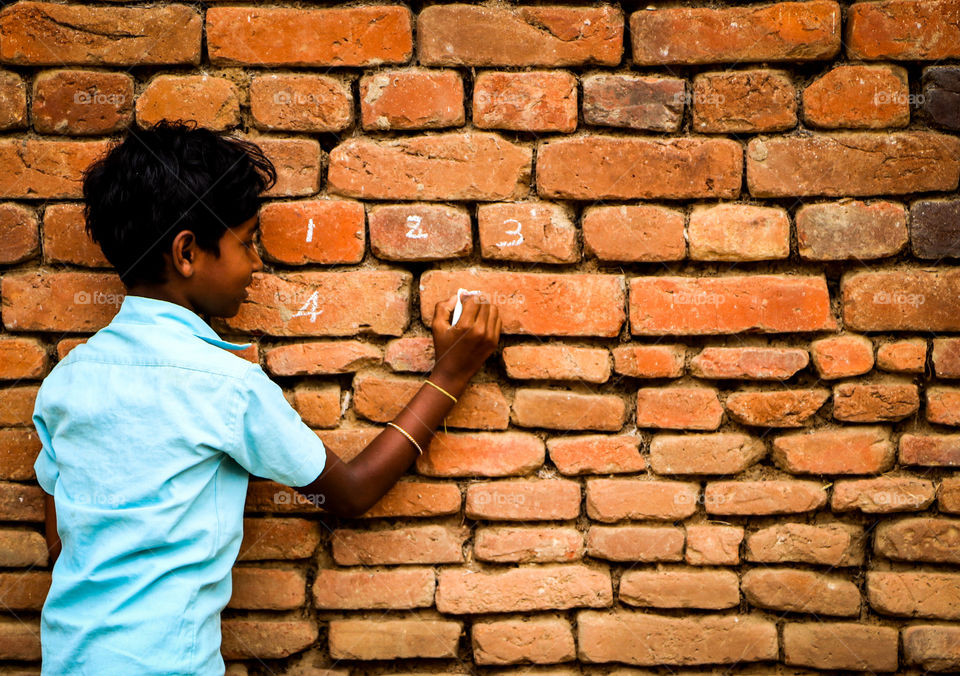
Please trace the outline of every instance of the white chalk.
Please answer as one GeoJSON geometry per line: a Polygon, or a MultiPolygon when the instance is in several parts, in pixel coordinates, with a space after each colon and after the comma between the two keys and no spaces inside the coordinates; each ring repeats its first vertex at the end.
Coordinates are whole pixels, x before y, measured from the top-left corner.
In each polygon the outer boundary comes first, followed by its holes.
{"type": "Polygon", "coordinates": [[[461,315],[463,307],[462,304],[462,295],[480,295],[481,291],[471,291],[463,288],[459,288],[457,294],[457,302],[452,315],[451,326],[456,325],[461,315]]]}

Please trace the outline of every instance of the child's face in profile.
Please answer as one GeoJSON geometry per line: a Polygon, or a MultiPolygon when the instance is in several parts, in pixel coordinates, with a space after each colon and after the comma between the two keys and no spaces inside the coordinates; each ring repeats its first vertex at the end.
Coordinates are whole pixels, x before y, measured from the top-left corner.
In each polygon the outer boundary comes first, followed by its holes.
{"type": "Polygon", "coordinates": [[[209,316],[231,317],[237,314],[241,304],[248,296],[247,288],[253,280],[253,273],[264,268],[256,249],[255,236],[259,230],[259,217],[255,216],[236,227],[228,229],[219,240],[220,255],[218,259],[211,254],[198,250],[199,257],[195,266],[195,274],[191,277],[192,295],[197,305],[209,316]]]}

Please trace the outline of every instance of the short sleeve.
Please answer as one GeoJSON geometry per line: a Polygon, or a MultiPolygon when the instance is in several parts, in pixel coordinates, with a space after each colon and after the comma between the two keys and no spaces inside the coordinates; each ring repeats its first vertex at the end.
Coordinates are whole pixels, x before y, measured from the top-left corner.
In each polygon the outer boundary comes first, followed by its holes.
{"type": "Polygon", "coordinates": [[[53,449],[50,435],[45,422],[40,411],[38,395],[32,419],[41,442],[42,447],[34,464],[34,470],[39,484],[46,493],[54,495],[56,483],[59,477],[59,471],[53,449]]]}
{"type": "Polygon", "coordinates": [[[324,470],[326,458],[325,446],[314,431],[305,424],[297,412],[286,399],[280,386],[271,380],[258,365],[253,365],[242,378],[240,425],[236,440],[228,452],[238,463],[251,474],[273,480],[288,486],[302,487],[315,480],[324,470]]]}

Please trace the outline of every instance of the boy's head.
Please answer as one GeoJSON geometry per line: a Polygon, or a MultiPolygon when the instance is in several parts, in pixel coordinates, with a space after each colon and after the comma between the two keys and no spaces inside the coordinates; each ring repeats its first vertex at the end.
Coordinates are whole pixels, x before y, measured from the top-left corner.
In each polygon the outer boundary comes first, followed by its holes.
{"type": "Polygon", "coordinates": [[[259,225],[258,214],[262,201],[261,193],[276,184],[276,170],[255,143],[229,137],[179,121],[162,121],[147,129],[130,128],[125,139],[85,170],[83,184],[85,227],[119,275],[129,293],[163,298],[185,305],[198,313],[216,316],[232,316],[238,310],[254,272],[263,268],[253,240],[259,225]]]}

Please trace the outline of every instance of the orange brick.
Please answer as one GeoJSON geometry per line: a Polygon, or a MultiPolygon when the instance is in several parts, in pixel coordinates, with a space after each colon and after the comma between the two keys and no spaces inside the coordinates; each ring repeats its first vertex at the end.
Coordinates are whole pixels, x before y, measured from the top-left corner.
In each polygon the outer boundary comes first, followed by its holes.
{"type": "Polygon", "coordinates": [[[275,185],[261,194],[265,197],[290,197],[312,195],[318,191],[320,186],[321,151],[319,143],[312,139],[280,138],[268,138],[260,136],[246,139],[256,143],[274,165],[277,171],[277,181],[275,185]]]}
{"type": "Polygon", "coordinates": [[[526,193],[530,173],[532,152],[530,148],[514,144],[489,132],[454,133],[431,136],[418,136],[383,142],[362,138],[348,139],[331,151],[328,181],[330,190],[346,196],[369,199],[430,200],[476,200],[483,201],[519,198],[526,193]]]}
{"type": "Polygon", "coordinates": [[[677,138],[657,139],[584,136],[546,142],[539,147],[537,161],[537,192],[541,197],[580,200],[688,199],[693,198],[737,198],[740,193],[743,155],[741,145],[729,139],[713,138],[677,138]]]}
{"type": "Polygon", "coordinates": [[[929,422],[954,426],[960,425],[960,388],[952,387],[931,386],[926,388],[926,417],[929,422]]]}
{"type": "Polygon", "coordinates": [[[584,245],[587,252],[604,261],[645,262],[680,260],[686,256],[686,242],[684,232],[684,214],[679,211],[655,205],[627,205],[621,206],[590,206],[584,212],[582,226],[584,245]]]}
{"type": "Polygon", "coordinates": [[[670,386],[672,387],[647,387],[638,389],[636,411],[636,423],[638,427],[713,430],[719,427],[723,414],[723,408],[718,399],[718,392],[715,388],[698,386],[694,387],[670,386]]]}
{"type": "Polygon", "coordinates": [[[877,422],[902,420],[918,411],[920,402],[917,385],[910,383],[894,383],[842,383],[834,387],[833,396],[834,403],[833,416],[838,420],[853,422],[877,422]]]}
{"type": "Polygon", "coordinates": [[[57,141],[33,139],[5,139],[0,142],[0,198],[31,199],[70,199],[82,197],[82,176],[85,169],[96,159],[107,151],[110,144],[105,141],[57,141]]]}
{"type": "Polygon", "coordinates": [[[579,261],[580,255],[576,230],[569,211],[560,205],[541,202],[526,202],[522,203],[505,203],[480,205],[477,209],[478,229],[482,258],[543,263],[571,263],[579,261]]]}
{"type": "Polygon", "coordinates": [[[37,661],[41,660],[40,633],[40,622],[38,621],[16,618],[0,620],[0,658],[11,660],[22,660],[37,661]]]}
{"type": "Polygon", "coordinates": [[[838,325],[831,311],[829,294],[824,276],[789,276],[758,274],[737,276],[699,277],[664,276],[638,277],[630,279],[630,317],[631,331],[634,335],[703,334],[729,334],[750,331],[767,333],[836,330],[838,325]]]}
{"type": "Polygon", "coordinates": [[[460,74],[453,70],[426,70],[409,69],[382,71],[360,78],[361,125],[366,129],[427,129],[462,126],[465,120],[463,83],[460,74]]]}
{"type": "Polygon", "coordinates": [[[809,389],[792,389],[765,391],[749,391],[745,390],[729,393],[724,406],[732,419],[745,425],[767,427],[801,427],[809,424],[811,418],[823,405],[830,396],[830,391],[824,388],[813,388],[809,389]]]}
{"type": "Polygon", "coordinates": [[[318,630],[315,620],[271,620],[232,618],[225,618],[222,622],[222,644],[221,649],[224,659],[279,659],[301,651],[313,644],[318,636],[318,630]]]}
{"type": "Polygon", "coordinates": [[[686,525],[686,548],[684,557],[686,562],[691,565],[736,565],[740,563],[739,548],[744,536],[744,528],[739,526],[708,525],[702,524],[692,525],[686,525]]]}
{"type": "Polygon", "coordinates": [[[275,202],[264,206],[260,211],[261,241],[264,251],[268,258],[285,264],[298,265],[309,263],[357,263],[362,260],[365,247],[365,213],[363,205],[359,202],[334,200],[317,200],[315,201],[275,202]]]}
{"type": "Polygon", "coordinates": [[[473,250],[471,219],[466,209],[460,206],[419,204],[375,206],[369,211],[369,225],[371,249],[375,256],[387,260],[410,261],[425,261],[468,256],[473,250]]]}
{"type": "Polygon", "coordinates": [[[960,620],[960,607],[957,602],[960,598],[960,575],[952,572],[903,572],[872,570],[866,572],[866,592],[870,605],[874,611],[886,615],[895,615],[911,617],[927,617],[948,620],[960,620]]]}
{"type": "Polygon", "coordinates": [[[587,515],[592,519],[603,522],[614,522],[626,519],[644,519],[673,520],[686,518],[696,511],[699,498],[699,484],[691,482],[669,481],[623,478],[609,479],[588,479],[586,486],[586,501],[587,515]]]}
{"type": "Polygon", "coordinates": [[[681,345],[626,345],[613,348],[614,368],[617,373],[633,377],[644,378],[676,378],[681,376],[684,372],[685,347],[681,345]]]}
{"type": "Polygon", "coordinates": [[[28,426],[32,425],[32,416],[39,387],[33,385],[8,387],[0,390],[0,426],[17,426],[21,425],[28,426]]]}
{"type": "Polygon", "coordinates": [[[366,426],[364,427],[342,427],[332,430],[317,430],[316,432],[323,442],[325,446],[342,460],[348,462],[361,453],[385,428],[366,426]]]}
{"type": "Polygon", "coordinates": [[[711,207],[693,207],[687,231],[690,249],[689,255],[692,260],[713,261],[749,261],[783,259],[788,258],[790,253],[790,223],[786,211],[778,207],[763,207],[735,204],[725,204],[711,207]]]}
{"type": "Polygon", "coordinates": [[[584,348],[562,345],[515,345],[502,348],[502,356],[508,377],[516,379],[558,380],[576,380],[594,383],[603,383],[610,377],[610,359],[608,350],[596,348],[584,348]]]}
{"type": "Polygon", "coordinates": [[[960,315],[953,311],[960,292],[960,271],[949,267],[940,268],[885,270],[845,273],[840,280],[844,321],[848,329],[860,331],[919,331],[946,332],[960,330],[960,315]]]}
{"type": "Polygon", "coordinates": [[[836,67],[817,79],[802,92],[805,123],[811,126],[829,128],[855,128],[878,129],[907,126],[909,122],[909,89],[907,72],[903,67],[884,65],[845,65],[836,67]]]}
{"type": "Polygon", "coordinates": [[[813,341],[810,346],[813,362],[821,379],[834,379],[860,375],[869,372],[874,366],[873,345],[868,337],[860,335],[846,334],[813,341]]]}
{"type": "Polygon", "coordinates": [[[10,330],[23,330],[92,332],[98,330],[107,324],[117,312],[125,294],[125,290],[117,275],[105,273],[55,272],[48,270],[32,270],[27,272],[6,274],[2,280],[3,312],[4,327],[10,330]]]}
{"type": "Polygon", "coordinates": [[[695,76],[693,82],[693,130],[704,133],[750,133],[783,131],[795,127],[797,122],[796,92],[789,72],[768,69],[702,73],[695,76]]]}
{"type": "Polygon", "coordinates": [[[806,431],[789,432],[774,438],[772,456],[775,463],[788,472],[802,474],[878,474],[891,468],[894,463],[894,449],[888,428],[880,426],[860,426],[847,428],[822,428],[806,431]]]}
{"type": "Polygon", "coordinates": [[[331,542],[332,554],[337,564],[346,566],[361,565],[367,566],[391,564],[456,563],[464,561],[462,547],[469,534],[469,529],[462,527],[452,527],[436,525],[428,525],[377,531],[366,531],[346,529],[338,529],[334,531],[331,542]]]}
{"type": "Polygon", "coordinates": [[[673,77],[649,77],[615,74],[595,74],[582,78],[583,96],[583,116],[586,123],[596,125],[675,132],[679,129],[683,112],[685,96],[685,80],[673,77]]]}
{"type": "Polygon", "coordinates": [[[271,374],[279,376],[323,375],[331,374],[348,373],[379,364],[381,360],[381,353],[378,347],[357,341],[315,341],[311,342],[282,345],[267,349],[265,353],[266,368],[271,374]]]}
{"type": "Polygon", "coordinates": [[[874,539],[874,547],[876,554],[897,561],[916,561],[957,565],[960,560],[960,520],[935,517],[907,517],[894,521],[881,521],[877,528],[874,539]]]}
{"type": "Polygon", "coordinates": [[[691,373],[699,378],[722,379],[783,380],[788,379],[808,365],[810,356],[806,350],[797,348],[760,347],[726,348],[720,347],[706,347],[691,360],[691,373]]]}
{"type": "Polygon", "coordinates": [[[0,113],[0,129],[5,130],[23,128],[27,126],[27,98],[26,94],[27,88],[23,80],[18,74],[8,71],[1,71],[0,76],[0,113]]]}
{"type": "Polygon", "coordinates": [[[232,595],[227,606],[232,608],[256,610],[288,610],[298,608],[304,604],[306,597],[306,580],[303,572],[297,570],[251,567],[235,567],[232,571],[232,595]]]}
{"type": "Polygon", "coordinates": [[[684,539],[683,531],[675,527],[655,526],[591,526],[587,533],[586,542],[587,553],[590,557],[614,561],[637,561],[641,562],[678,561],[682,558],[684,539]]]}
{"type": "Polygon", "coordinates": [[[561,474],[568,475],[591,474],[630,473],[642,471],[646,465],[645,458],[639,453],[640,437],[628,435],[586,435],[584,436],[566,436],[548,439],[547,446],[550,458],[561,474]]]}
{"type": "Polygon", "coordinates": [[[704,492],[704,504],[708,514],[733,515],[762,515],[800,513],[818,510],[827,503],[826,486],[814,481],[781,480],[765,479],[754,481],[716,481],[707,483],[704,492]]]}
{"type": "Polygon", "coordinates": [[[466,499],[466,517],[475,519],[514,521],[569,520],[579,517],[581,494],[578,482],[562,479],[539,480],[535,479],[514,479],[494,482],[474,483],[467,486],[466,499]]]}
{"type": "Polygon", "coordinates": [[[353,124],[353,98],[348,85],[333,77],[322,75],[303,75],[271,74],[252,78],[250,85],[250,109],[254,125],[259,129],[304,132],[329,132],[342,131],[353,124]]]}
{"type": "Polygon", "coordinates": [[[341,392],[338,384],[329,384],[318,387],[296,387],[287,398],[306,424],[312,427],[334,427],[339,423],[341,415],[341,392]]]}
{"type": "Polygon", "coordinates": [[[577,80],[571,73],[560,71],[528,71],[524,72],[482,72],[476,78],[473,91],[473,121],[477,127],[487,129],[500,129],[539,132],[571,132],[576,129],[578,113],[577,92],[577,80]]]}
{"type": "Polygon", "coordinates": [[[568,562],[581,559],[584,552],[583,534],[574,528],[511,526],[496,526],[492,527],[481,527],[476,530],[472,554],[479,560],[502,563],[509,562],[525,563],[568,562]]]}
{"type": "Polygon", "coordinates": [[[394,371],[407,372],[427,372],[432,370],[435,364],[435,349],[432,337],[412,337],[392,340],[387,343],[384,355],[384,363],[394,371]]]}
{"type": "Polygon", "coordinates": [[[74,70],[56,70],[40,73],[34,81],[32,116],[34,128],[40,133],[81,135],[98,134],[109,134],[127,128],[133,120],[134,86],[133,78],[128,73],[115,73],[74,70]]]}
{"type": "Polygon", "coordinates": [[[21,610],[31,610],[39,612],[42,608],[51,584],[51,573],[46,571],[27,571],[23,572],[6,572],[0,573],[0,591],[3,595],[5,607],[10,611],[21,610]]]}
{"type": "Polygon", "coordinates": [[[31,530],[9,529],[0,529],[0,565],[7,567],[46,567],[49,559],[46,541],[41,533],[31,530]]]}
{"type": "Polygon", "coordinates": [[[849,200],[844,202],[811,204],[801,206],[795,214],[798,246],[800,258],[812,260],[843,260],[874,259],[893,255],[901,251],[908,241],[907,215],[903,205],[885,201],[872,201],[868,203],[858,200],[849,200]]]}
{"type": "Polygon", "coordinates": [[[906,476],[902,477],[881,477],[873,479],[839,481],[835,483],[830,507],[834,511],[858,510],[865,513],[884,513],[902,511],[920,511],[926,509],[933,503],[936,491],[933,483],[928,480],[906,476]]]}
{"type": "Polygon", "coordinates": [[[40,342],[32,338],[23,338],[5,337],[0,340],[0,380],[40,379],[45,375],[49,367],[49,362],[45,348],[40,342]]]}
{"type": "Polygon", "coordinates": [[[436,582],[433,570],[426,568],[398,568],[383,571],[327,570],[318,570],[313,586],[314,607],[322,609],[408,609],[432,606],[436,582]]]}
{"type": "Polygon", "coordinates": [[[658,474],[736,474],[753,465],[767,454],[762,439],[737,432],[721,432],[708,434],[687,433],[681,434],[655,434],[650,441],[650,466],[658,474]]]}
{"type": "Polygon", "coordinates": [[[86,231],[82,204],[51,204],[44,210],[43,225],[43,245],[45,262],[69,263],[90,267],[112,267],[100,248],[90,237],[86,231]]]}
{"type": "Polygon", "coordinates": [[[237,561],[249,561],[273,559],[301,559],[311,557],[319,542],[319,528],[316,522],[298,518],[246,518],[243,525],[244,533],[237,561]]]}
{"type": "Polygon", "coordinates": [[[309,499],[302,494],[290,487],[271,480],[256,480],[252,479],[249,483],[244,508],[246,512],[289,515],[290,514],[313,514],[320,513],[321,509],[316,506],[314,499],[309,499]]]}
{"type": "Polygon", "coordinates": [[[404,63],[412,57],[412,19],[410,11],[405,6],[384,6],[312,9],[247,7],[211,7],[206,13],[206,37],[210,62],[215,65],[293,66],[300,67],[335,66],[369,66],[384,63],[404,63]]]}
{"type": "Polygon", "coordinates": [[[523,663],[550,664],[569,661],[575,658],[574,638],[569,621],[560,618],[539,617],[530,619],[512,619],[473,623],[472,629],[473,660],[479,665],[502,665],[523,663]]]}
{"type": "Polygon", "coordinates": [[[960,467],[960,434],[919,434],[905,433],[899,439],[899,459],[901,463],[908,465],[960,467]]]}
{"type": "Polygon", "coordinates": [[[634,606],[665,608],[687,608],[720,609],[736,607],[740,602],[739,578],[735,572],[726,570],[670,569],[654,571],[633,570],[624,573],[620,580],[619,597],[622,602],[634,606]]]}
{"type": "Polygon", "coordinates": [[[35,477],[33,465],[41,449],[41,442],[33,426],[27,427],[0,428],[0,479],[7,480],[31,480],[35,477]]]}
{"type": "Polygon", "coordinates": [[[0,204],[0,264],[15,264],[32,258],[40,252],[38,220],[34,211],[22,205],[13,202],[0,204]]]}
{"type": "Polygon", "coordinates": [[[807,524],[801,523],[782,523],[761,529],[748,535],[746,545],[746,559],[751,562],[772,563],[798,562],[839,567],[863,565],[864,556],[864,532],[861,527],[840,523],[807,524]]]}
{"type": "Polygon", "coordinates": [[[594,64],[619,65],[623,49],[623,16],[619,9],[609,6],[593,8],[585,7],[515,7],[473,6],[463,4],[428,6],[421,11],[418,18],[418,53],[420,64],[427,65],[507,66],[558,66],[594,64]]]}
{"type": "Polygon", "coordinates": [[[922,373],[926,362],[927,346],[925,340],[917,338],[918,339],[908,339],[880,345],[877,350],[876,363],[878,368],[888,371],[908,373],[922,373]]]}
{"type": "Polygon", "coordinates": [[[554,390],[519,389],[515,393],[512,418],[515,424],[524,427],[536,427],[554,429],[616,431],[622,428],[626,417],[626,405],[621,395],[585,394],[554,390]]]}
{"type": "Polygon", "coordinates": [[[937,0],[933,2],[918,2],[914,0],[886,0],[879,2],[857,2],[850,6],[846,25],[845,41],[848,57],[852,59],[923,60],[939,60],[960,57],[960,31],[953,20],[955,9],[949,0],[937,0]]]}
{"type": "Polygon", "coordinates": [[[542,466],[545,457],[544,442],[532,434],[513,432],[504,433],[448,434],[437,431],[430,443],[428,451],[416,459],[416,468],[419,473],[429,476],[458,477],[463,476],[512,476],[528,474],[542,466]]]}
{"type": "Polygon", "coordinates": [[[956,627],[939,625],[925,626],[914,625],[904,628],[902,633],[904,650],[904,660],[906,664],[919,666],[927,670],[955,670],[960,669],[960,633],[956,627]]]}
{"type": "Polygon", "coordinates": [[[43,522],[45,517],[45,492],[37,485],[32,485],[8,482],[0,482],[0,520],[24,522],[43,522]]]}
{"type": "Polygon", "coordinates": [[[783,630],[784,663],[829,670],[854,670],[874,672],[896,672],[898,665],[898,641],[899,633],[896,628],[881,626],[868,626],[851,622],[816,622],[807,623],[785,623],[783,630]]]}
{"type": "Polygon", "coordinates": [[[383,660],[413,658],[456,658],[462,626],[460,622],[415,617],[411,619],[338,619],[329,621],[329,641],[331,657],[338,661],[342,659],[359,660],[383,660]]]}
{"type": "Polygon", "coordinates": [[[459,513],[462,498],[458,486],[451,483],[430,483],[415,481],[398,481],[382,498],[360,517],[370,518],[393,517],[428,517],[459,513]]]}
{"type": "Polygon", "coordinates": [[[960,340],[953,338],[933,338],[932,360],[935,373],[938,378],[960,378],[960,340]]]}
{"type": "Polygon", "coordinates": [[[221,131],[237,126],[240,122],[240,93],[236,85],[228,79],[203,75],[157,75],[136,98],[136,118],[140,127],[148,127],[163,119],[188,118],[196,120],[199,126],[208,128],[214,131],[221,131]]]}
{"type": "Polygon", "coordinates": [[[742,585],[744,596],[751,605],[775,611],[837,616],[858,616],[860,609],[860,592],[855,584],[840,576],[795,569],[767,569],[760,568],[748,570],[743,576],[742,585]]]}

